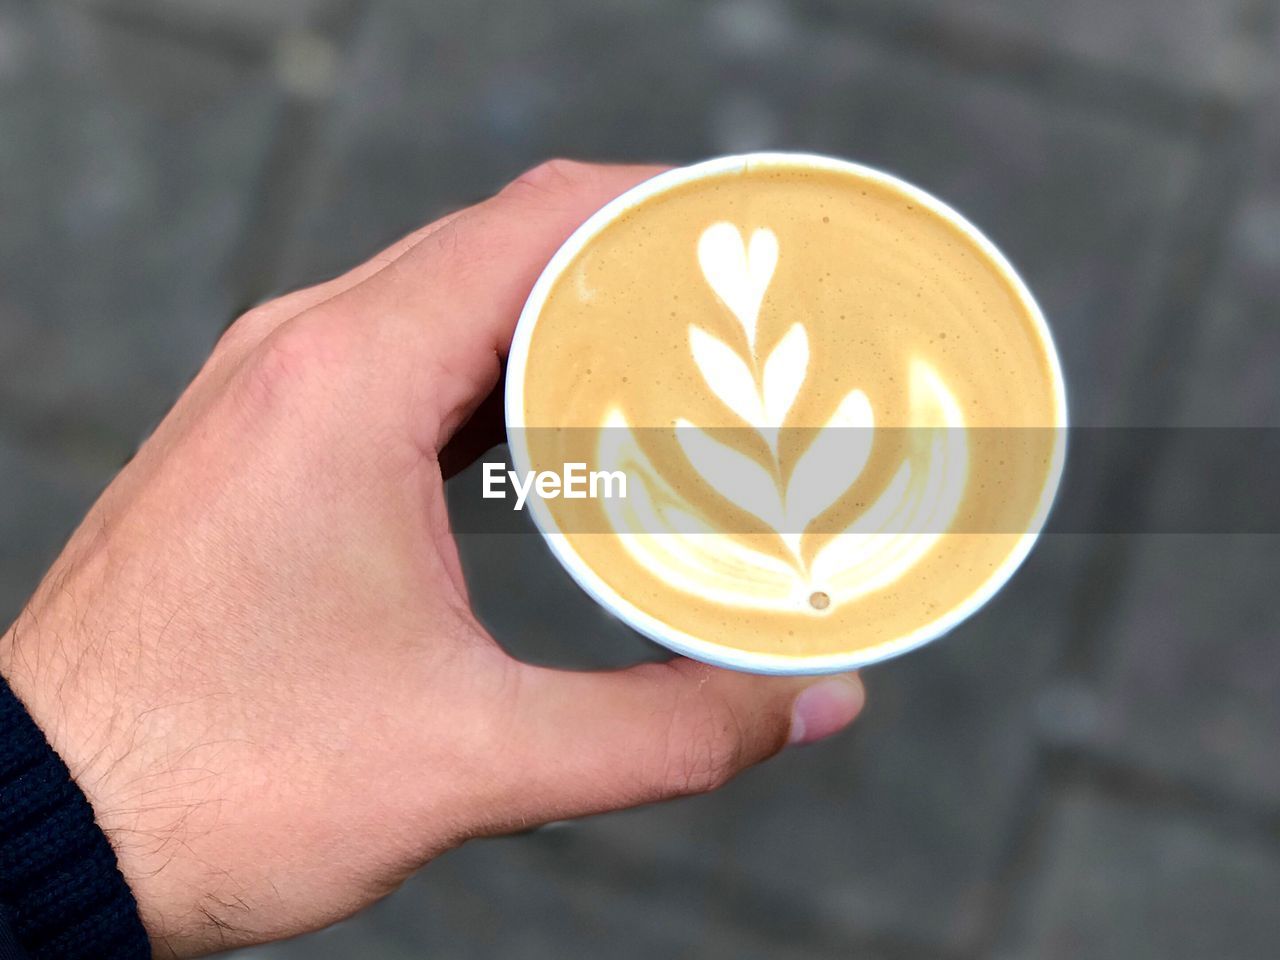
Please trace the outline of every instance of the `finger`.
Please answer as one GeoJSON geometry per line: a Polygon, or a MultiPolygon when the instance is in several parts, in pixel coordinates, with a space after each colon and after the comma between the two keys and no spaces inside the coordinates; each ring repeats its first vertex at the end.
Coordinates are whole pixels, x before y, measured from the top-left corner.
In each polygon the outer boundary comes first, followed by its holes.
{"type": "MultiPolygon", "coordinates": [[[[495,197],[463,212],[367,279],[326,302],[318,309],[338,324],[351,317],[371,317],[382,326],[376,340],[381,364],[409,365],[422,376],[435,434],[429,440],[438,451],[497,383],[520,310],[539,273],[569,234],[596,210],[627,189],[661,171],[662,167],[601,165],[552,160],[517,179],[495,197]]],[[[425,413],[419,406],[414,413],[421,419],[425,413]]]]}
{"type": "Polygon", "coordinates": [[[520,762],[509,764],[511,796],[507,800],[527,822],[541,822],[614,809],[714,789],[744,769],[767,758],[789,743],[809,743],[845,728],[862,708],[865,693],[856,674],[819,678],[768,677],[724,670],[680,658],[607,673],[578,673],[523,666],[518,693],[512,700],[507,755],[520,762]]]}

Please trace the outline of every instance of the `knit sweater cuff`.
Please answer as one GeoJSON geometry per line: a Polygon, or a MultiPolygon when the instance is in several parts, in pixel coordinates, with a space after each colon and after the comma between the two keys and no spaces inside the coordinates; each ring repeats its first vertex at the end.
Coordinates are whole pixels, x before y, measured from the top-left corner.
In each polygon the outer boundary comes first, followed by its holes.
{"type": "Polygon", "coordinates": [[[121,873],[108,840],[95,821],[93,809],[62,761],[6,682],[0,676],[0,909],[6,916],[13,935],[32,960],[140,960],[151,957],[149,942],[138,915],[136,903],[121,873]]]}

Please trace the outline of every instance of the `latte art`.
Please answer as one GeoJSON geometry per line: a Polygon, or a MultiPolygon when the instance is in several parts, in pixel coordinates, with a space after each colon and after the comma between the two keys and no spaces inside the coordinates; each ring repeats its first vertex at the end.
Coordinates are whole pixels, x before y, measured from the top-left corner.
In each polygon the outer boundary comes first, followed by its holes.
{"type": "Polygon", "coordinates": [[[822,613],[895,582],[928,552],[959,509],[968,467],[968,448],[959,405],[931,366],[920,358],[911,361],[908,376],[913,427],[947,427],[924,437],[923,458],[905,459],[882,494],[856,520],[809,558],[801,551],[806,529],[852,487],[866,464],[874,442],[874,414],[865,392],[850,389],[783,480],[778,435],[807,379],[810,348],[805,325],[794,322],[764,361],[754,352],[759,312],[780,253],[776,236],[767,227],[754,230],[748,245],[735,225],[721,221],[706,228],[698,242],[698,257],[705,279],[742,328],[750,356],[744,359],[722,340],[695,323],[688,327],[691,354],[710,391],[759,435],[772,461],[763,465],[682,417],[675,422],[677,439],[687,460],[712,489],[773,528],[790,556],[784,561],[746,546],[704,521],[695,506],[672,489],[636,442],[620,406],[608,410],[596,454],[604,470],[628,471],[642,481],[635,497],[606,506],[611,526],[632,557],[672,589],[716,600],[731,607],[822,613]]]}
{"type": "Polygon", "coordinates": [[[1014,446],[999,442],[1000,428],[1059,428],[1066,417],[1052,345],[1024,289],[986,242],[924,197],[889,180],[779,161],[670,186],[584,233],[532,295],[512,357],[518,369],[508,407],[513,457],[522,470],[572,462],[629,479],[626,498],[533,503],[538,521],[579,581],[645,631],[692,653],[718,646],[781,658],[817,659],[908,644],[994,588],[1023,557],[1046,510],[1063,461],[1057,429],[1032,429],[1014,446]]]}

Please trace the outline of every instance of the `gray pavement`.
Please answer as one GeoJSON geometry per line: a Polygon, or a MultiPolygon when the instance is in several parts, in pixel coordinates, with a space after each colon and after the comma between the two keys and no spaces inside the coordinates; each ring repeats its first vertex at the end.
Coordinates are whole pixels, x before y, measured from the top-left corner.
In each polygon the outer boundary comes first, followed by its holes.
{"type": "MultiPolygon", "coordinates": [[[[0,0],[0,622],[10,619],[79,515],[163,412],[237,311],[267,296],[333,274],[439,213],[474,200],[548,155],[679,162],[736,149],[811,149],[897,171],[956,205],[1006,249],[1040,299],[1062,350],[1076,422],[1102,426],[1280,426],[1280,0],[946,0],[496,1],[435,0],[0,0]]],[[[771,763],[713,795],[471,845],[443,857],[374,909],[325,933],[235,954],[238,958],[631,957],[1033,960],[1270,960],[1280,938],[1280,536],[1056,535],[1046,537],[1010,587],[946,641],[867,672],[871,706],[854,732],[771,763]]],[[[585,599],[530,535],[462,537],[463,558],[481,616],[508,649],[538,662],[603,667],[655,656],[655,651],[585,599]]],[[[1088,517],[1214,489],[1179,446],[1143,450],[1076,498],[1088,517]]]]}

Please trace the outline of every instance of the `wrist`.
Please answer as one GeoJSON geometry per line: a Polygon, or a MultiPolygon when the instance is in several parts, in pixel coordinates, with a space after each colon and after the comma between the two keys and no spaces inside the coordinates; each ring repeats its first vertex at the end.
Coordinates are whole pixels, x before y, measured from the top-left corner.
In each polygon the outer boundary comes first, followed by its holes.
{"type": "MultiPolygon", "coordinates": [[[[76,960],[93,957],[108,960],[141,960],[152,953],[131,892],[119,870],[114,852],[95,820],[94,811],[57,752],[0,670],[0,905],[14,936],[33,960],[76,960]]],[[[1,640],[5,666],[11,666],[15,636],[12,630],[1,640]]]]}
{"type": "Polygon", "coordinates": [[[107,698],[88,686],[85,675],[92,652],[84,648],[74,619],[53,604],[38,605],[34,599],[0,640],[0,674],[55,752],[61,758],[100,818],[106,809],[104,790],[112,762],[111,738],[114,725],[107,698]]]}
{"type": "Polygon", "coordinates": [[[238,892],[223,893],[230,874],[206,854],[229,802],[218,776],[226,764],[234,764],[235,743],[209,716],[192,712],[220,700],[214,679],[194,664],[161,664],[156,647],[163,642],[170,653],[188,646],[198,615],[191,605],[167,603],[163,586],[152,584],[145,590],[116,578],[110,603],[93,601],[92,578],[82,566],[70,576],[60,576],[57,566],[23,614],[0,640],[0,671],[63,762],[88,805],[116,866],[133,896],[137,912],[159,958],[201,955],[223,947],[227,933],[201,905],[235,903],[238,892]],[[203,843],[204,856],[193,852],[203,843]]]}
{"type": "MultiPolygon", "coordinates": [[[[65,575],[57,564],[25,609],[0,640],[0,675],[66,770],[104,840],[111,864],[128,887],[147,930],[153,933],[161,929],[149,888],[155,884],[146,875],[156,868],[139,855],[146,846],[130,828],[130,817],[136,820],[141,798],[130,791],[130,781],[138,781],[140,748],[136,727],[131,733],[123,719],[137,708],[128,705],[124,685],[137,683],[143,654],[140,636],[128,645],[105,642],[119,630],[101,621],[101,606],[86,602],[82,576],[65,575]],[[119,658],[126,652],[136,659],[132,668],[119,658]]],[[[151,837],[158,843],[169,840],[155,833],[151,837]]]]}

